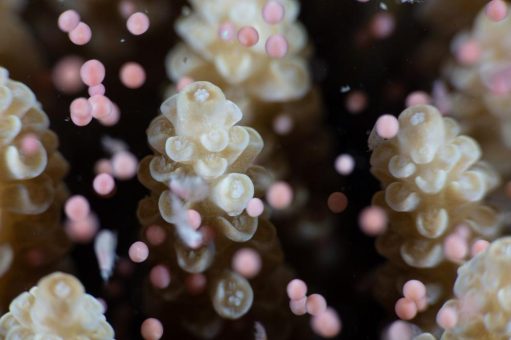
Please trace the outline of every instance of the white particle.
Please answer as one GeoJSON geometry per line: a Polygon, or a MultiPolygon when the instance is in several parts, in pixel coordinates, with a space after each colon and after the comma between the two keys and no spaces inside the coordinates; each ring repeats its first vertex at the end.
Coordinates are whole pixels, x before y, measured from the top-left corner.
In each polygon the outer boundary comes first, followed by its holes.
{"type": "Polygon", "coordinates": [[[64,298],[68,296],[71,290],[69,286],[64,282],[61,281],[57,283],[54,289],[55,295],[61,298],[64,298]]]}
{"type": "Polygon", "coordinates": [[[231,197],[234,199],[238,199],[243,196],[244,190],[242,183],[239,181],[237,180],[233,182],[231,186],[231,197]]]}
{"type": "Polygon", "coordinates": [[[351,89],[352,88],[348,85],[344,85],[346,86],[341,86],[340,91],[342,93],[346,93],[350,91],[351,89]]]}
{"type": "Polygon", "coordinates": [[[424,122],[425,120],[425,116],[423,112],[417,112],[411,117],[410,121],[412,125],[416,126],[424,122]]]}
{"type": "Polygon", "coordinates": [[[386,4],[382,2],[380,2],[380,6],[379,7],[383,10],[387,10],[388,8],[386,4]]]}
{"type": "Polygon", "coordinates": [[[208,91],[206,89],[202,88],[200,89],[198,89],[194,94],[194,96],[195,100],[201,103],[203,103],[208,99],[210,95],[208,91]]]}

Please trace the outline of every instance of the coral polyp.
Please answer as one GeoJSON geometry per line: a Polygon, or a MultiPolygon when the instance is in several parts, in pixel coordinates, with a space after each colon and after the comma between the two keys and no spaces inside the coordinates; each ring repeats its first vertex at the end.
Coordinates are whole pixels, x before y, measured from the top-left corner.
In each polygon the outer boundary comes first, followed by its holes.
{"type": "Polygon", "coordinates": [[[13,300],[10,306],[10,312],[4,315],[0,320],[0,336],[5,340],[38,338],[53,339],[76,339],[85,337],[90,339],[107,340],[114,338],[113,330],[103,315],[103,307],[99,301],[84,292],[84,288],[78,280],[70,275],[58,272],[47,276],[40,280],[37,286],[33,288],[28,292],[23,293],[13,300]]]}
{"type": "Polygon", "coordinates": [[[38,279],[36,273],[47,271],[58,263],[69,248],[69,243],[60,224],[60,209],[67,194],[67,190],[62,180],[68,170],[68,165],[58,151],[58,137],[49,128],[49,119],[42,109],[33,92],[24,84],[11,79],[7,70],[0,67],[0,234],[0,243],[2,251],[0,281],[0,309],[5,308],[13,295],[19,293],[20,288],[14,283],[20,276],[31,281],[38,279]],[[28,266],[33,269],[27,270],[23,266],[28,266]]]}
{"type": "Polygon", "coordinates": [[[399,117],[399,131],[397,136],[387,141],[380,140],[373,134],[375,141],[369,141],[374,149],[371,161],[373,174],[381,180],[385,190],[375,195],[374,203],[386,207],[389,213],[390,229],[378,240],[379,248],[387,257],[399,257],[410,266],[422,268],[432,268],[447,260],[463,260],[464,256],[460,258],[449,256],[446,243],[449,236],[458,233],[464,228],[466,242],[471,243],[478,238],[489,239],[498,236],[500,223],[496,212],[480,203],[487,193],[498,185],[498,176],[488,163],[479,162],[481,155],[480,148],[473,139],[459,134],[459,128],[456,122],[451,119],[443,117],[433,106],[414,106],[404,111],[399,117]]]}
{"type": "Polygon", "coordinates": [[[333,1],[281,0],[0,0],[0,339],[166,339],[307,340],[316,338],[408,340],[511,338],[507,278],[511,185],[510,138],[511,58],[511,0],[355,0],[333,1]]]}

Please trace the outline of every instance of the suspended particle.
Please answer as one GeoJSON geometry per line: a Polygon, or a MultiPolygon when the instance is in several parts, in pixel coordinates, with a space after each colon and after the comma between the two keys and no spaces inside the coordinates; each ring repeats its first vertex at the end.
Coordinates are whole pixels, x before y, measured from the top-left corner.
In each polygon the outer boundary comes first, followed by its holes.
{"type": "Polygon", "coordinates": [[[94,243],[94,248],[95,252],[98,262],[101,275],[104,281],[106,281],[111,277],[115,263],[116,259],[117,236],[114,232],[105,229],[100,231],[97,236],[94,243]]]}

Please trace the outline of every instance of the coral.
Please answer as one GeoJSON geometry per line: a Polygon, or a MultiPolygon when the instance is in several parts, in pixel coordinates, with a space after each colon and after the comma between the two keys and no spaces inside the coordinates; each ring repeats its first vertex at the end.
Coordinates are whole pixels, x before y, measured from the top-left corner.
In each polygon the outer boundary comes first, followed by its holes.
{"type": "Polygon", "coordinates": [[[400,130],[397,136],[389,140],[378,140],[374,130],[370,144],[374,151],[371,157],[371,171],[382,183],[384,190],[375,194],[373,201],[387,210],[390,224],[386,232],[378,238],[377,246],[380,252],[394,261],[403,261],[412,267],[429,268],[437,266],[446,260],[444,245],[447,237],[457,232],[460,225],[467,229],[467,236],[470,244],[478,238],[493,239],[499,232],[499,219],[495,211],[481,202],[485,195],[498,184],[498,177],[489,165],[480,161],[481,151],[478,145],[473,139],[459,134],[459,127],[453,119],[443,117],[433,106],[415,106],[407,109],[399,117],[400,130]]]}
{"type": "Polygon", "coordinates": [[[446,80],[454,89],[451,95],[452,107],[450,113],[459,120],[464,132],[473,137],[480,143],[486,157],[499,171],[506,178],[511,175],[511,168],[508,162],[502,162],[501,158],[506,156],[511,148],[511,111],[509,107],[509,94],[511,90],[508,78],[511,62],[510,55],[508,32],[511,27],[511,18],[508,16],[499,23],[491,21],[483,11],[477,17],[471,31],[458,34],[452,42],[452,49],[458,56],[447,64],[444,71],[446,80]],[[473,46],[477,54],[469,60],[458,57],[463,53],[464,46],[473,46]]]}
{"type": "Polygon", "coordinates": [[[246,313],[252,304],[252,290],[247,280],[226,270],[224,266],[214,264],[215,254],[222,253],[231,242],[244,242],[252,239],[258,229],[258,218],[249,216],[244,210],[250,199],[261,192],[256,183],[267,176],[264,169],[251,165],[263,146],[263,141],[254,129],[235,125],[241,118],[242,113],[236,105],[227,99],[219,88],[209,82],[197,82],[189,85],[178,94],[165,101],[160,108],[163,114],[155,118],[148,129],[148,140],[156,155],[146,157],[140,165],[139,178],[153,193],[141,202],[139,208],[139,218],[144,226],[156,224],[168,227],[166,258],[175,254],[169,254],[167,249],[174,249],[178,266],[187,273],[202,273],[209,270],[212,274],[211,282],[218,282],[212,296],[214,306],[226,304],[226,308],[215,307],[219,314],[228,318],[237,318],[246,313]],[[193,209],[200,214],[202,227],[195,231],[190,225],[186,213],[187,209],[193,209]],[[205,226],[213,227],[216,241],[206,238],[205,226]]]}
{"type": "Polygon", "coordinates": [[[310,78],[303,55],[307,40],[305,31],[301,24],[296,21],[299,10],[298,1],[286,0],[281,2],[286,11],[284,17],[279,23],[271,24],[264,21],[262,13],[267,0],[247,1],[223,0],[214,2],[199,0],[192,0],[193,11],[179,19],[175,28],[186,44],[180,44],[169,54],[167,64],[170,77],[176,82],[185,75],[198,80],[208,80],[216,83],[225,91],[241,94],[236,98],[250,97],[265,102],[281,102],[302,98],[310,88],[310,78]],[[268,56],[265,48],[266,42],[273,35],[284,35],[288,43],[288,54],[282,58],[272,58],[268,56]],[[252,26],[258,31],[259,39],[255,46],[245,47],[236,38],[236,31],[245,26],[252,26]],[[223,32],[224,26],[228,28],[223,32]]]}
{"type": "Polygon", "coordinates": [[[27,276],[39,275],[44,266],[58,261],[68,248],[69,243],[60,225],[61,205],[67,194],[62,180],[69,166],[57,150],[58,144],[58,137],[49,130],[49,121],[31,90],[22,83],[11,80],[6,69],[0,67],[0,226],[0,248],[3,255],[0,276],[0,289],[3,303],[10,300],[8,295],[17,294],[23,287],[12,282],[16,277],[17,282],[24,276],[19,273],[25,261],[32,269],[27,271],[27,276]],[[23,146],[28,139],[32,145],[27,152],[23,146]]]}
{"type": "Polygon", "coordinates": [[[445,331],[442,336],[443,340],[460,339],[481,339],[492,340],[509,339],[511,332],[508,325],[511,318],[511,312],[509,307],[511,302],[511,276],[508,269],[511,262],[511,237],[504,237],[493,242],[486,251],[478,255],[460,267],[454,287],[455,298],[446,302],[443,308],[452,308],[457,313],[457,321],[455,326],[445,331]]]}
{"type": "MultiPolygon", "coordinates": [[[[324,163],[329,155],[331,142],[329,134],[322,129],[321,98],[319,91],[312,86],[311,74],[307,66],[309,54],[308,40],[305,30],[297,20],[299,9],[298,1],[292,0],[278,1],[285,13],[281,21],[274,23],[266,22],[262,13],[271,0],[241,1],[222,0],[214,2],[202,1],[191,1],[192,9],[185,8],[175,27],[184,42],[172,49],[167,57],[166,65],[169,78],[179,87],[183,80],[204,80],[212,82],[221,88],[229,99],[236,103],[244,114],[242,123],[256,128],[265,141],[265,147],[257,162],[270,171],[275,178],[289,182],[296,194],[290,207],[281,212],[275,211],[283,218],[278,222],[281,229],[292,229],[293,238],[306,237],[304,232],[297,234],[295,226],[300,223],[314,226],[319,231],[315,235],[324,234],[331,224],[326,220],[329,213],[321,202],[329,195],[324,192],[329,185],[324,184],[336,174],[323,171],[331,168],[324,163]],[[287,54],[281,58],[273,58],[267,52],[265,46],[268,37],[277,35],[284,36],[289,44],[287,54]],[[246,47],[235,37],[240,28],[251,26],[259,32],[259,40],[254,46],[246,47]],[[283,133],[276,128],[281,122],[289,127],[283,133]],[[324,172],[325,176],[313,176],[319,171],[324,172]],[[293,220],[291,214],[300,214],[293,220]]],[[[176,92],[174,85],[166,93],[171,94],[176,92]]]]}
{"type": "MultiPolygon", "coordinates": [[[[218,216],[220,211],[227,216],[216,222],[222,224],[230,218],[250,218],[245,214],[240,217],[248,202],[254,195],[254,185],[246,172],[264,145],[260,136],[254,129],[234,125],[241,119],[242,113],[235,104],[227,100],[219,88],[208,82],[197,82],[188,86],[180,93],[170,98],[161,105],[162,115],[153,120],[148,130],[149,142],[157,154],[145,160],[142,164],[147,164],[150,176],[155,181],[167,184],[173,179],[179,181],[179,177],[194,178],[205,191],[206,200],[196,191],[191,199],[188,208],[193,208],[194,201],[200,201],[203,218],[211,214],[218,216]]],[[[170,192],[166,190],[161,193],[159,200],[160,212],[167,222],[174,223],[170,192]]]]}
{"type": "Polygon", "coordinates": [[[82,284],[74,277],[65,273],[56,272],[41,279],[36,287],[20,295],[11,303],[9,312],[0,319],[0,338],[8,340],[15,339],[89,339],[105,340],[112,339],[115,334],[103,315],[104,309],[100,302],[92,296],[85,293],[82,284]]]}

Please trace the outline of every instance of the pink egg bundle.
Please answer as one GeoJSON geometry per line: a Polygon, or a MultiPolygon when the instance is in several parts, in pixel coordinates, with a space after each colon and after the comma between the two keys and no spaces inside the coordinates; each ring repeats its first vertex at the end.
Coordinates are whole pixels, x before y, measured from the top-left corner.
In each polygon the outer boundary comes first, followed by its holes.
{"type": "Polygon", "coordinates": [[[60,15],[58,19],[58,26],[63,32],[68,33],[69,38],[71,42],[77,45],[85,45],[91,40],[92,34],[91,28],[86,23],[82,22],[79,14],[74,10],[67,10],[60,15]]]}
{"type": "MultiPolygon", "coordinates": [[[[105,67],[99,60],[91,59],[81,65],[79,74],[81,80],[88,88],[89,98],[77,98],[70,105],[71,120],[78,126],[86,126],[95,118],[102,124],[106,126],[114,126],[120,119],[120,109],[105,94],[105,86],[102,84],[105,78],[105,67]]],[[[85,45],[91,40],[92,36],[91,28],[81,20],[80,15],[74,10],[67,10],[58,17],[58,26],[64,32],[68,33],[71,41],[77,45],[85,45]]],[[[69,62],[58,64],[55,70],[54,81],[57,87],[67,93],[77,92],[80,88],[76,73],[76,63],[69,62]]],[[[146,77],[145,70],[140,64],[133,62],[127,62],[120,68],[119,77],[123,85],[131,89],[139,88],[145,83],[146,77]]],[[[130,13],[126,23],[128,31],[134,35],[140,35],[146,32],[150,24],[148,16],[142,12],[130,13]]],[[[124,1],[120,9],[122,13],[129,12],[127,7],[134,7],[133,3],[124,1]]]]}
{"type": "Polygon", "coordinates": [[[302,280],[294,279],[287,284],[287,294],[290,300],[290,308],[293,314],[298,315],[303,315],[307,313],[311,315],[311,327],[314,332],[320,336],[327,338],[336,337],[341,330],[341,321],[337,313],[332,308],[328,307],[325,298],[319,294],[312,294],[307,297],[307,286],[302,280]]]}
{"type": "Polygon", "coordinates": [[[425,310],[428,304],[427,300],[426,291],[426,287],[421,281],[417,280],[409,280],[404,284],[403,289],[403,293],[404,297],[400,298],[395,305],[395,310],[396,314],[400,319],[405,320],[410,320],[414,318],[419,311],[425,310]]]}
{"type": "Polygon", "coordinates": [[[71,197],[66,201],[64,209],[66,216],[68,220],[66,224],[66,232],[72,241],[82,243],[86,243],[92,240],[96,234],[99,226],[96,216],[91,212],[89,203],[85,197],[78,195],[76,195],[71,197]]]}
{"type": "Polygon", "coordinates": [[[119,118],[119,111],[116,105],[111,102],[109,98],[105,96],[105,88],[102,82],[104,81],[106,72],[103,64],[97,60],[93,59],[85,62],[80,69],[80,77],[82,82],[89,87],[89,98],[78,98],[73,101],[70,106],[70,112],[71,120],[78,126],[86,126],[95,118],[105,125],[111,125],[116,123],[119,118]]]}

